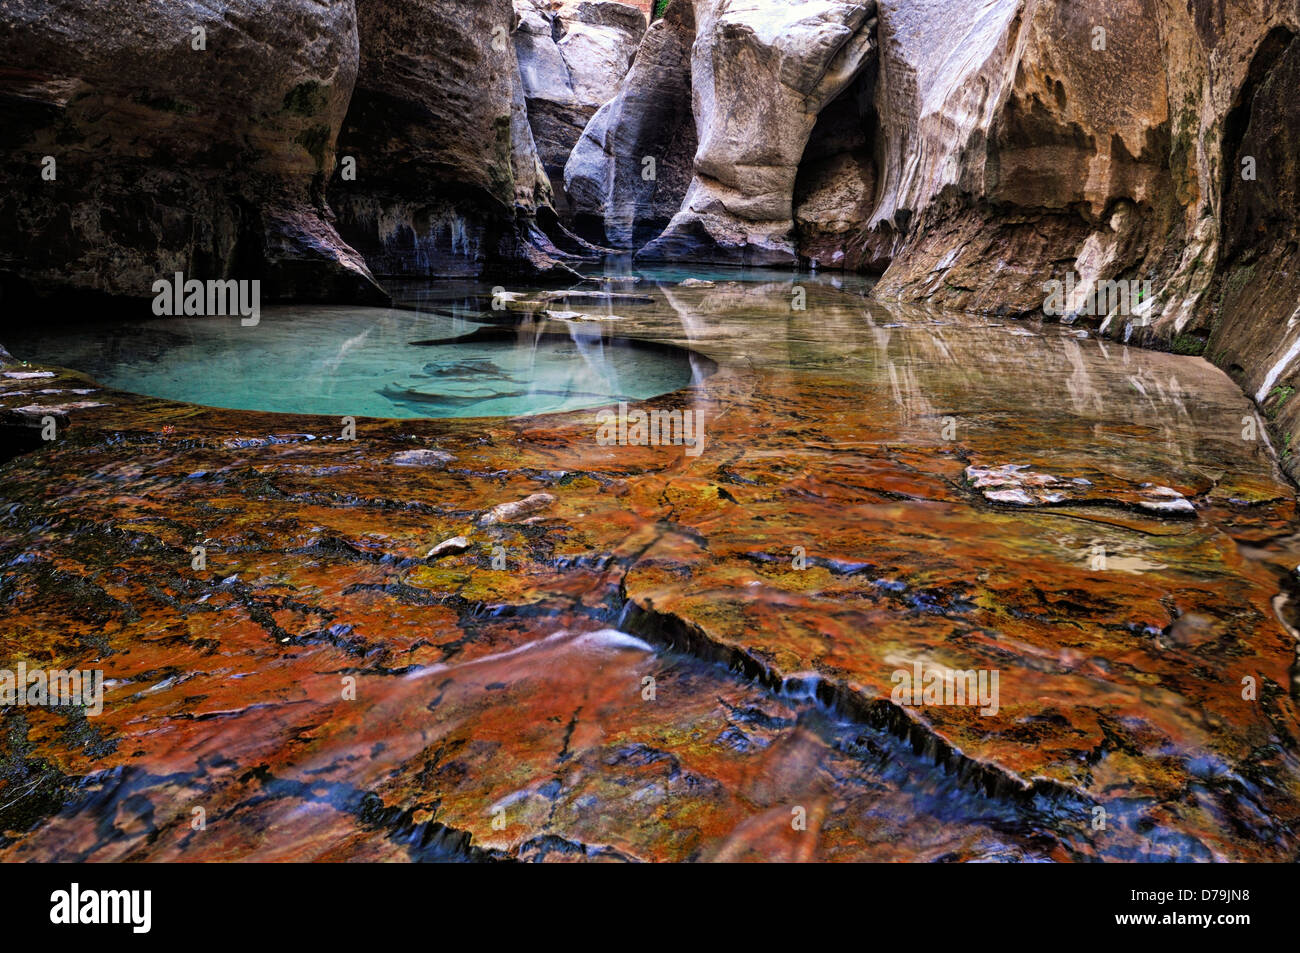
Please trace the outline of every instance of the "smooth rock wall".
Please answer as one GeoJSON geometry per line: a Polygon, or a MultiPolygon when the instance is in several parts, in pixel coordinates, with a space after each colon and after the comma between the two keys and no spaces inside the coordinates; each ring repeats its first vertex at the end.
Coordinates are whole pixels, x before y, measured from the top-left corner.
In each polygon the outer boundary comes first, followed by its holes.
{"type": "Polygon", "coordinates": [[[696,0],[696,31],[691,68],[693,107],[698,143],[692,180],[681,208],[662,235],[637,253],[640,261],[689,260],[741,264],[792,263],[798,259],[794,233],[793,194],[798,167],[820,112],[858,77],[874,52],[875,2],[765,0],[696,0]]]}
{"type": "Polygon", "coordinates": [[[380,295],[363,260],[336,232],[323,186],[334,165],[334,143],[357,74],[358,44],[353,0],[284,0],[273,7],[253,0],[225,0],[218,4],[165,0],[107,3],[88,0],[5,0],[0,9],[0,117],[4,155],[0,159],[0,275],[9,291],[150,297],[152,282],[180,271],[191,277],[261,279],[263,296],[337,300],[380,295]],[[54,180],[43,178],[47,155],[54,160],[54,180]],[[201,28],[203,49],[194,49],[201,28]]]}
{"type": "Polygon", "coordinates": [[[646,16],[633,7],[608,0],[601,2],[570,2],[557,6],[537,0],[515,0],[515,9],[520,19],[515,41],[527,112],[540,157],[552,184],[558,211],[567,215],[563,179],[564,168],[587,123],[599,108],[614,98],[647,29],[646,16]]]}
{"type": "Polygon", "coordinates": [[[611,98],[590,120],[564,166],[564,189],[577,225],[593,238],[621,248],[636,248],[658,235],[679,210],[693,173],[697,136],[691,108],[691,51],[695,38],[694,4],[689,0],[673,0],[663,17],[648,28],[629,70],[611,98]],[[647,160],[653,160],[653,172],[647,175],[647,160]]]}
{"type": "Polygon", "coordinates": [[[378,275],[389,277],[473,276],[500,269],[543,274],[559,268],[559,255],[531,225],[538,208],[550,204],[550,186],[539,162],[526,114],[513,37],[516,21],[510,0],[479,2],[357,0],[362,51],[357,85],[340,138],[339,154],[356,158],[356,180],[335,174],[329,194],[338,211],[341,231],[359,248],[378,275]]]}

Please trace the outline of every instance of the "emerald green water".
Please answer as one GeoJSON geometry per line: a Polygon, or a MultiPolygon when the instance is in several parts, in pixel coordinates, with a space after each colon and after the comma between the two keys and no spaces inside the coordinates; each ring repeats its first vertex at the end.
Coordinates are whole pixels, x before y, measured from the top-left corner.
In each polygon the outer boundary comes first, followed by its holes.
{"type": "Polygon", "coordinates": [[[684,350],[646,347],[616,338],[611,321],[534,323],[525,317],[480,311],[483,299],[448,300],[444,290],[439,313],[398,309],[330,306],[264,308],[258,325],[245,328],[235,317],[170,318],[58,328],[10,339],[16,357],[74,368],[120,390],[215,407],[288,413],[402,418],[536,415],[648,398],[684,387],[694,379],[690,353],[684,350]],[[493,328],[480,323],[494,317],[510,324],[493,328]],[[461,340],[476,331],[490,339],[461,340]]]}

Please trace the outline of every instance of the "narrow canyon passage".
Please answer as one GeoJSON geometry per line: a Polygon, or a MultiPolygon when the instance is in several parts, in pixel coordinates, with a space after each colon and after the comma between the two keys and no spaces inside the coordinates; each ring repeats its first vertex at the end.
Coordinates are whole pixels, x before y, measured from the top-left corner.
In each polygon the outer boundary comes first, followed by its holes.
{"type": "Polygon", "coordinates": [[[500,289],[472,282],[399,288],[400,309],[268,307],[257,330],[201,319],[173,333],[199,342],[205,364],[187,363],[186,348],[128,324],[40,330],[11,339],[0,404],[42,409],[74,422],[62,440],[19,455],[0,470],[3,649],[56,669],[95,654],[106,674],[104,711],[7,706],[0,858],[52,860],[626,859],[643,860],[1291,859],[1300,794],[1295,748],[1295,493],[1276,466],[1248,398],[1208,362],[1101,341],[1077,330],[875,302],[861,279],[682,268],[610,273],[606,290],[500,289]],[[610,444],[600,414],[618,403],[696,415],[700,443],[610,444]],[[897,673],[996,671],[995,705],[909,704],[897,673]],[[317,416],[257,412],[279,399],[331,401],[360,378],[388,413],[357,414],[351,436],[329,404],[317,416]],[[431,418],[418,395],[451,377],[478,382],[431,418]],[[503,399],[511,416],[467,417],[461,411],[503,399]],[[242,411],[146,396],[145,389],[193,402],[243,399],[242,411]],[[32,360],[54,354],[99,380],[32,360]]]}
{"type": "MultiPolygon", "coordinates": [[[[0,25],[0,862],[109,862],[93,876],[144,875],[188,939],[205,924],[166,867],[123,868],[113,862],[191,862],[223,890],[183,883],[247,935],[258,900],[282,897],[282,868],[225,867],[224,862],[1048,862],[1050,878],[1002,869],[930,891],[893,871],[871,895],[911,937],[941,896],[947,918],[1035,936],[1155,912],[1236,926],[1280,897],[1247,896],[1244,866],[1201,868],[1198,882],[1154,883],[1128,862],[1300,862],[1300,0],[3,0],[0,25]]],[[[436,879],[328,870],[316,891],[387,910],[443,896],[436,879]]],[[[78,926],[74,882],[48,888],[23,866],[20,890],[69,891],[51,926],[78,926]]],[[[331,916],[280,917],[286,929],[333,926],[331,916]]]]}

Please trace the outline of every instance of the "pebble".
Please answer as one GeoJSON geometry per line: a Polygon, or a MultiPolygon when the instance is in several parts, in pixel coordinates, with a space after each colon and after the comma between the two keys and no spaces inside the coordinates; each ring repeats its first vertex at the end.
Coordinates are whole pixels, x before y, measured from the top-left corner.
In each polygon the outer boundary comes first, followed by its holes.
{"type": "Polygon", "coordinates": [[[441,542],[428,551],[425,557],[430,559],[440,557],[444,555],[462,553],[470,547],[470,541],[465,536],[457,536],[441,542]]]}
{"type": "Polygon", "coordinates": [[[545,493],[537,493],[520,500],[495,506],[482,516],[479,520],[480,524],[487,525],[502,522],[511,522],[521,517],[528,516],[551,505],[555,499],[552,495],[545,493]]]}
{"type": "Polygon", "coordinates": [[[391,462],[396,465],[407,466],[425,466],[444,465],[454,460],[454,455],[443,451],[426,449],[415,449],[398,452],[391,457],[391,462]]]}

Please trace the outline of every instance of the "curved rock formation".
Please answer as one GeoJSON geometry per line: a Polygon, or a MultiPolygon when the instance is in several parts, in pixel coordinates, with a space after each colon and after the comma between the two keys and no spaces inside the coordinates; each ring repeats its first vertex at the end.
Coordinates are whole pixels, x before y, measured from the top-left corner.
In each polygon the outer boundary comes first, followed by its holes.
{"type": "Polygon", "coordinates": [[[644,260],[682,259],[761,264],[792,262],[796,259],[792,202],[797,169],[820,112],[858,77],[873,49],[875,3],[838,0],[747,2],[740,0],[701,0],[696,6],[698,33],[692,56],[693,105],[699,142],[691,184],[682,207],[663,234],[639,253],[644,260]]]}
{"type": "Polygon", "coordinates": [[[563,169],[585,126],[597,109],[613,98],[646,31],[646,17],[635,8],[610,0],[565,3],[553,12],[538,0],[516,0],[515,6],[520,22],[515,41],[528,117],[543,166],[549,175],[559,211],[564,211],[563,169]]]}
{"type": "Polygon", "coordinates": [[[554,270],[562,256],[534,226],[533,215],[550,201],[549,185],[539,163],[527,119],[512,37],[516,17],[509,0],[493,0],[489,3],[375,0],[357,2],[362,51],[357,87],[340,138],[339,154],[355,159],[355,179],[346,178],[341,165],[329,191],[343,230],[379,275],[423,277],[483,274],[484,270],[515,269],[534,273],[554,270]]]}
{"type": "Polygon", "coordinates": [[[1215,165],[1222,176],[1218,259],[1208,251],[1192,263],[1200,270],[1184,269],[1196,276],[1181,307],[1174,293],[1156,326],[1155,335],[1182,350],[1198,350],[1231,373],[1277,423],[1282,445],[1283,464],[1293,477],[1300,477],[1291,437],[1300,430],[1300,402],[1291,399],[1300,382],[1300,187],[1300,25],[1295,16],[1285,25],[1273,25],[1255,45],[1230,108],[1212,115],[1222,116],[1223,143],[1215,165]],[[1207,282],[1204,274],[1213,263],[1213,278],[1207,282]],[[1198,297],[1192,295],[1204,283],[1207,287],[1198,297]]]}
{"type": "Polygon", "coordinates": [[[1168,162],[1168,92],[1164,74],[1149,67],[1163,57],[1154,0],[1125,0],[1081,6],[1046,0],[1004,0],[986,5],[978,19],[937,0],[882,0],[880,18],[881,55],[879,105],[884,161],[879,201],[869,226],[878,233],[896,236],[894,261],[877,290],[880,295],[929,300],[961,309],[1027,311],[1043,306],[1043,284],[1074,267],[1081,287],[1095,280],[1134,276],[1149,252],[1159,256],[1148,239],[1167,230],[1175,218],[1168,162]]]}
{"type": "Polygon", "coordinates": [[[680,208],[691,178],[697,139],[691,109],[691,49],[695,39],[694,7],[690,0],[673,0],[662,18],[649,27],[631,67],[612,98],[589,121],[564,168],[564,189],[578,227],[595,238],[623,248],[635,247],[658,235],[680,208]]]}
{"type": "Polygon", "coordinates": [[[1300,297],[1297,162],[1300,140],[1294,92],[1298,78],[1300,4],[1257,1],[1226,8],[1213,0],[1112,0],[1081,6],[1049,0],[997,0],[974,19],[938,0],[882,0],[880,7],[880,145],[884,159],[870,234],[894,259],[874,293],[970,310],[1091,316],[1106,333],[1204,355],[1231,372],[1281,426],[1285,467],[1298,474],[1288,437],[1300,423],[1300,404],[1287,403],[1300,380],[1300,335],[1294,330],[1300,297]],[[1066,284],[1067,292],[1050,307],[1052,282],[1066,284]]]}
{"type": "Polygon", "coordinates": [[[0,165],[0,268],[10,289],[87,292],[130,297],[151,296],[152,282],[178,271],[197,278],[263,279],[263,297],[354,298],[380,294],[364,262],[336,233],[322,187],[334,163],[334,143],[357,72],[358,46],[353,0],[286,0],[273,8],[253,0],[224,0],[221,4],[151,0],[122,5],[76,0],[13,0],[4,4],[0,33],[0,122],[5,130],[6,153],[0,165]]]}

